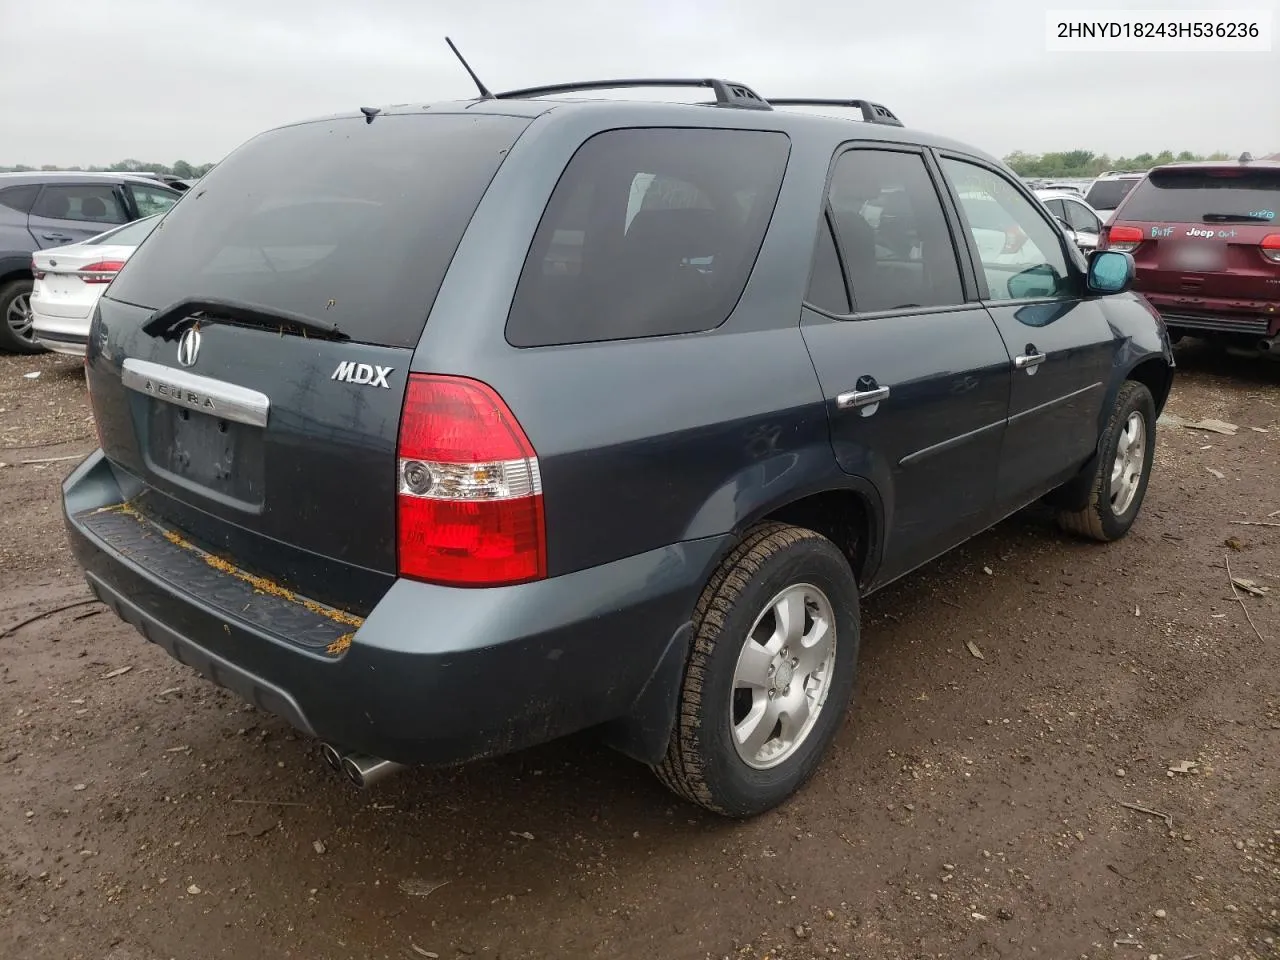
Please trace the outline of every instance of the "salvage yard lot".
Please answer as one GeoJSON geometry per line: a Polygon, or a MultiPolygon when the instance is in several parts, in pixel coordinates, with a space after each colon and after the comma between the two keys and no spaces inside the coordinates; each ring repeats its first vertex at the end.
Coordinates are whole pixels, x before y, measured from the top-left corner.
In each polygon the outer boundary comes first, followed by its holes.
{"type": "Polygon", "coordinates": [[[455,771],[412,771],[362,794],[322,766],[315,745],[194,676],[90,602],[65,545],[57,502],[58,482],[94,442],[79,365],[65,359],[0,356],[0,915],[0,957],[36,960],[188,958],[639,957],[1094,958],[1280,957],[1280,515],[1280,365],[1233,360],[1193,346],[1183,350],[1169,412],[1187,422],[1212,418],[1239,426],[1233,435],[1162,426],[1148,501],[1130,537],[1108,548],[1067,539],[1037,510],[1019,515],[867,601],[857,702],[818,776],[790,803],[749,823],[726,823],[674,802],[646,771],[582,738],[455,771]],[[1246,586],[1233,595],[1226,564],[1246,586]]]}

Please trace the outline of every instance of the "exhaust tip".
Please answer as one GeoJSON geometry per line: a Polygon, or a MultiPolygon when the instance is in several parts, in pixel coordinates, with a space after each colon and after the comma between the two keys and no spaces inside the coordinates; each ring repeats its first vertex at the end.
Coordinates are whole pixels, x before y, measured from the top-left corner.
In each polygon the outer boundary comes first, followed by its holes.
{"type": "Polygon", "coordinates": [[[321,745],[321,754],[326,763],[334,770],[341,772],[343,756],[340,750],[328,742],[321,745]]]}
{"type": "Polygon", "coordinates": [[[357,754],[349,754],[342,757],[341,764],[342,771],[352,783],[361,788],[366,788],[378,781],[402,769],[403,765],[395,762],[357,754]]]}

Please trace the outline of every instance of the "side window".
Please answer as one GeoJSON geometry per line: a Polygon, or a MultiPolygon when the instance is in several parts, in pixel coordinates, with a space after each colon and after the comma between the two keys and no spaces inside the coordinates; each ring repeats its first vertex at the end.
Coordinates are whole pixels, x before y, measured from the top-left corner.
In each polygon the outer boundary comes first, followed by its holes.
{"type": "Polygon", "coordinates": [[[814,257],[806,301],[816,307],[838,315],[846,315],[851,312],[847,289],[830,224],[825,213],[819,223],[814,257]]]}
{"type": "Polygon", "coordinates": [[[1098,218],[1091,213],[1088,209],[1081,204],[1071,201],[1064,201],[1068,222],[1074,230],[1096,234],[1101,232],[1101,224],[1098,218]]]}
{"type": "Polygon", "coordinates": [[[128,218],[111,184],[58,184],[46,186],[31,211],[31,216],[99,223],[106,225],[126,223],[128,218]]]}
{"type": "Polygon", "coordinates": [[[534,236],[519,279],[506,326],[506,338],[513,346],[528,347],[690,333],[712,329],[726,320],[742,294],[761,247],[775,205],[789,153],[789,140],[784,134],[758,131],[647,128],[608,131],[588,139],[575,153],[553,191],[534,236]]]}
{"type": "Polygon", "coordinates": [[[1063,248],[1063,235],[1009,181],[987,169],[972,163],[946,158],[941,162],[957,196],[986,278],[991,300],[1010,300],[1074,295],[1074,283],[1063,248]]]}
{"type": "Polygon", "coordinates": [[[829,190],[829,202],[840,247],[852,289],[854,312],[863,313],[913,307],[943,306],[963,303],[964,298],[954,246],[936,189],[920,154],[885,150],[855,149],[842,154],[836,162],[829,190]]]}
{"type": "Polygon", "coordinates": [[[31,207],[40,191],[40,186],[36,184],[26,184],[0,189],[0,205],[24,214],[28,213],[31,207]]]}
{"type": "Polygon", "coordinates": [[[132,195],[140,219],[165,212],[178,200],[178,195],[167,190],[156,189],[151,187],[137,184],[130,184],[127,188],[132,195]]]}
{"type": "Polygon", "coordinates": [[[1045,201],[1046,208],[1056,217],[1060,218],[1068,223],[1070,222],[1067,218],[1067,214],[1064,208],[1064,201],[1060,199],[1055,198],[1045,201]]]}

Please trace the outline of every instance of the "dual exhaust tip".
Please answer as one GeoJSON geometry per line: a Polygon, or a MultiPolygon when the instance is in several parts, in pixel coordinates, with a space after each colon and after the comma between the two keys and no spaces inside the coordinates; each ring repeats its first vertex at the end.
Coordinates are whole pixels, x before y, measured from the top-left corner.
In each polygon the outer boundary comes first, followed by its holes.
{"type": "Polygon", "coordinates": [[[321,751],[325,762],[333,769],[339,772],[358,787],[365,788],[403,769],[405,765],[358,753],[345,751],[328,743],[323,743],[321,751]]]}

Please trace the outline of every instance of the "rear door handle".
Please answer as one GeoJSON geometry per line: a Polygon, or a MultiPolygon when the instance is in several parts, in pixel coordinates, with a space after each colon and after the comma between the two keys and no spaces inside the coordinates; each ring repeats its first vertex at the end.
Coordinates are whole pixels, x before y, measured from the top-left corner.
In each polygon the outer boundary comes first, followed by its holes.
{"type": "Polygon", "coordinates": [[[42,234],[43,239],[48,240],[69,241],[73,239],[71,236],[55,233],[42,234]]]}
{"type": "Polygon", "coordinates": [[[863,390],[856,390],[840,394],[837,398],[837,408],[842,409],[862,408],[877,404],[889,397],[891,389],[887,386],[877,386],[863,390]]]}

